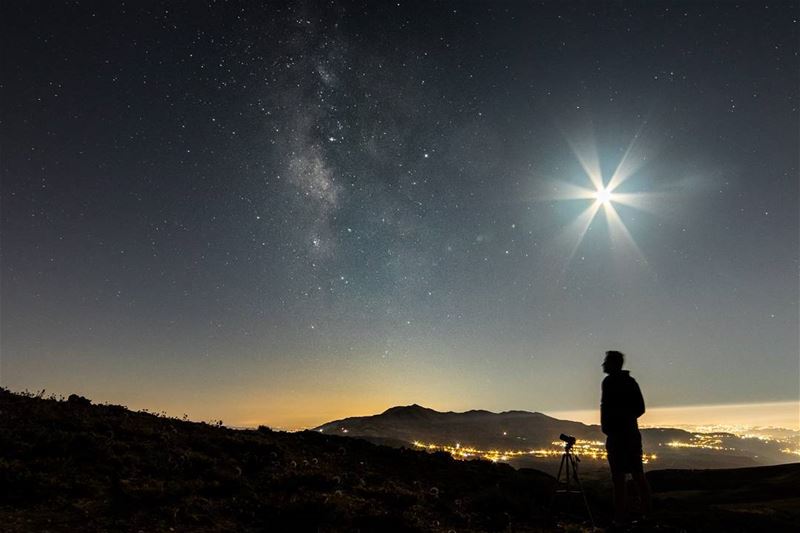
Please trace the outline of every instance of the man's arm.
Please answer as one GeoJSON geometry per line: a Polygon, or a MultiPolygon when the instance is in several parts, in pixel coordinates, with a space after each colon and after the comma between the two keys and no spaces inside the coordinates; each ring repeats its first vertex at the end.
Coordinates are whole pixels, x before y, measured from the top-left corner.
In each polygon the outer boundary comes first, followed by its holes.
{"type": "Polygon", "coordinates": [[[601,412],[601,431],[605,434],[607,434],[608,426],[607,428],[608,416],[607,393],[606,391],[607,387],[606,383],[606,379],[604,379],[601,386],[601,404],[600,408],[601,412]]]}
{"type": "Polygon", "coordinates": [[[632,380],[633,382],[632,400],[631,405],[633,409],[635,417],[638,418],[645,413],[645,405],[643,397],[640,388],[635,380],[632,380]]]}

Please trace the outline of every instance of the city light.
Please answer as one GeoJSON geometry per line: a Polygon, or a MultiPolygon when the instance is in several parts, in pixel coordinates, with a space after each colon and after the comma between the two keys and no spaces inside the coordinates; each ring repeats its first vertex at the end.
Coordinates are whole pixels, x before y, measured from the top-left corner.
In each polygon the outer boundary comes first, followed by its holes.
{"type": "MultiPolygon", "coordinates": [[[[444,444],[425,443],[414,440],[413,445],[418,448],[430,451],[443,451],[448,453],[453,457],[460,460],[481,459],[497,462],[506,462],[510,459],[522,457],[551,458],[560,457],[564,452],[563,442],[559,441],[550,442],[553,447],[524,450],[483,450],[458,443],[454,445],[444,444]]],[[[604,441],[593,441],[577,440],[572,450],[581,457],[596,460],[606,460],[607,456],[604,441]]],[[[657,455],[645,453],[643,457],[643,464],[657,459],[657,455]]]]}

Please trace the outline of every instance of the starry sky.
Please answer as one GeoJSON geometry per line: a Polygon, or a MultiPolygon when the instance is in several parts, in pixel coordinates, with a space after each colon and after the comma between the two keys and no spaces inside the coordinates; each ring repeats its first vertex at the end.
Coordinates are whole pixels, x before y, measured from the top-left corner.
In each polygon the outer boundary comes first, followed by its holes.
{"type": "Polygon", "coordinates": [[[415,402],[439,409],[582,410],[598,405],[603,351],[622,349],[651,407],[797,401],[800,394],[798,335],[798,162],[799,10],[796,2],[187,2],[71,2],[4,2],[2,6],[1,277],[0,382],[14,390],[41,390],[225,422],[297,427],[415,402]],[[592,174],[604,184],[622,174],[610,206],[585,217],[595,198],[571,194],[581,188],[593,191],[592,174]]]}

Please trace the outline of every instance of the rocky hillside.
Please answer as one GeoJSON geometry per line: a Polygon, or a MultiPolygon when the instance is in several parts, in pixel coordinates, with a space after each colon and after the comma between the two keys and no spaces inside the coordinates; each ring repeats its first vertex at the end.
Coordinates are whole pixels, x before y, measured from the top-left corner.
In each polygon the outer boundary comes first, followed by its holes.
{"type": "Polygon", "coordinates": [[[544,526],[544,510],[554,479],[535,470],[519,470],[482,461],[456,462],[447,455],[378,446],[365,441],[311,432],[293,433],[273,432],[266,428],[251,431],[233,430],[215,425],[176,420],[112,405],[93,405],[78,396],[65,401],[18,395],[4,390],[0,392],[0,521],[3,531],[433,531],[536,530],[544,526]]]}

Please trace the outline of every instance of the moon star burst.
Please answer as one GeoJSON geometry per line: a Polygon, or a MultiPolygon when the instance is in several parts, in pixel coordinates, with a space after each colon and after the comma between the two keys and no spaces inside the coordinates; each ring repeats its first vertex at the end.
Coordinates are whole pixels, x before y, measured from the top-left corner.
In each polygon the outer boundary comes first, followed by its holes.
{"type": "Polygon", "coordinates": [[[607,222],[611,248],[620,255],[628,257],[637,264],[646,265],[647,260],[622,218],[617,206],[625,206],[644,211],[651,210],[651,202],[656,195],[648,192],[621,192],[620,187],[636,174],[647,159],[635,150],[635,145],[638,138],[637,134],[609,177],[604,179],[596,149],[593,145],[589,147],[578,147],[572,143],[572,149],[584,172],[584,179],[589,182],[584,186],[564,181],[557,182],[557,194],[549,196],[548,200],[571,201],[585,201],[589,204],[562,232],[561,239],[568,243],[570,249],[565,266],[569,265],[586,237],[590,227],[602,210],[607,222]]]}

